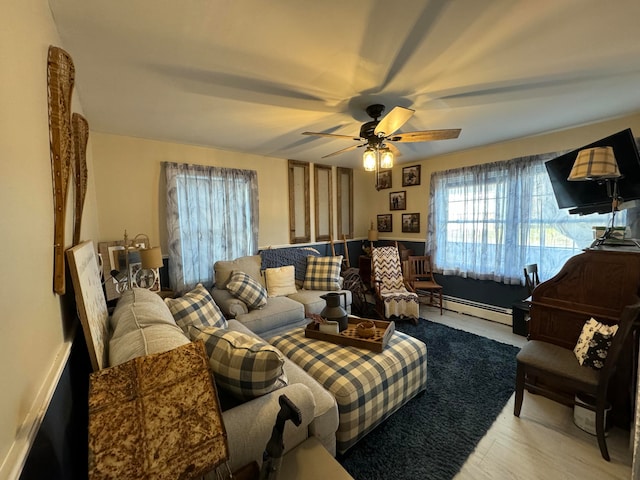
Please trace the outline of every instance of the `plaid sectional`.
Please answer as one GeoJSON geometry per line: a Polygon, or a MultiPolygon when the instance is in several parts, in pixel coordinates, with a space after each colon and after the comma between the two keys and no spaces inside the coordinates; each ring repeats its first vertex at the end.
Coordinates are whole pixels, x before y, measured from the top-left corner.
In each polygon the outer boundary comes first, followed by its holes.
{"type": "Polygon", "coordinates": [[[304,337],[304,329],[294,329],[284,334],[270,338],[269,342],[302,368],[334,395],[338,404],[339,416],[339,425],[336,435],[338,452],[343,453],[422,390],[426,387],[427,372],[426,355],[426,345],[419,340],[398,331],[394,332],[387,346],[382,353],[332,343],[304,337]]]}

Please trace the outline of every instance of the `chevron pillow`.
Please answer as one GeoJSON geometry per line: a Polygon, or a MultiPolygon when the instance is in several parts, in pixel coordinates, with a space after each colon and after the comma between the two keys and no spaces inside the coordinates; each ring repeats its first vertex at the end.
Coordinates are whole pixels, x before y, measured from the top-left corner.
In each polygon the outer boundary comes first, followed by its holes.
{"type": "Polygon", "coordinates": [[[245,273],[240,271],[233,271],[226,288],[237,298],[244,302],[251,309],[257,309],[263,307],[267,302],[267,290],[255,280],[245,273]]]}
{"type": "Polygon", "coordinates": [[[309,290],[324,290],[331,291],[340,290],[340,275],[342,260],[342,255],[331,257],[323,257],[309,256],[307,259],[307,268],[303,288],[309,290]]]}

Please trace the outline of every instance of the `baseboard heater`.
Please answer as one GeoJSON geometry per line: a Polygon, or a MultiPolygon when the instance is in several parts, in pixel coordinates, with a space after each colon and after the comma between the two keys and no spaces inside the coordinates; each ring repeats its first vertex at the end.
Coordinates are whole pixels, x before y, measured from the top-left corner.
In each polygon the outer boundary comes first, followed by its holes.
{"type": "Polygon", "coordinates": [[[512,324],[512,309],[487,304],[451,296],[443,295],[443,307],[452,311],[477,317],[511,326],[512,324]]]}

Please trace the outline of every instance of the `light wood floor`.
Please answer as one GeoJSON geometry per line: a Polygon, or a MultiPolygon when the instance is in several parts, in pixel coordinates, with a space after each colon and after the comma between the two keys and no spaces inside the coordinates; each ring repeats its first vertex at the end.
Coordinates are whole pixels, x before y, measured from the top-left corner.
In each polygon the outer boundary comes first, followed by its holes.
{"type": "MultiPolygon", "coordinates": [[[[612,462],[607,462],[601,457],[596,438],[578,428],[573,422],[573,409],[537,395],[530,395],[526,391],[520,418],[513,416],[513,395],[492,426],[454,480],[489,480],[504,479],[525,480],[542,479],[546,480],[567,479],[585,480],[630,479],[632,458],[629,443],[629,432],[614,427],[606,440],[612,462]]],[[[525,338],[512,333],[509,326],[447,311],[441,317],[437,309],[422,305],[421,316],[430,320],[510,344],[520,346],[526,342],[525,338]]]]}

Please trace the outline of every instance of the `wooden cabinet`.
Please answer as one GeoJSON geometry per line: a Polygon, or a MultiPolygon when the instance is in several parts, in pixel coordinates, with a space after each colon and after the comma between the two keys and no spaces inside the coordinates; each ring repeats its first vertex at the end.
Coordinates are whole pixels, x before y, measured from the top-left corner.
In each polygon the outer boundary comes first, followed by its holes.
{"type": "MultiPolygon", "coordinates": [[[[547,281],[540,284],[532,293],[529,328],[529,339],[553,343],[572,350],[575,345],[584,324],[591,317],[609,324],[617,324],[624,306],[635,302],[640,294],[640,250],[628,250],[621,247],[589,249],[569,259],[558,274],[547,281]]],[[[610,399],[613,405],[614,422],[622,426],[629,425],[631,414],[630,393],[632,386],[632,377],[634,357],[633,341],[630,336],[629,342],[620,358],[618,370],[611,386],[610,399]]],[[[569,397],[574,392],[566,392],[569,397]]]]}

